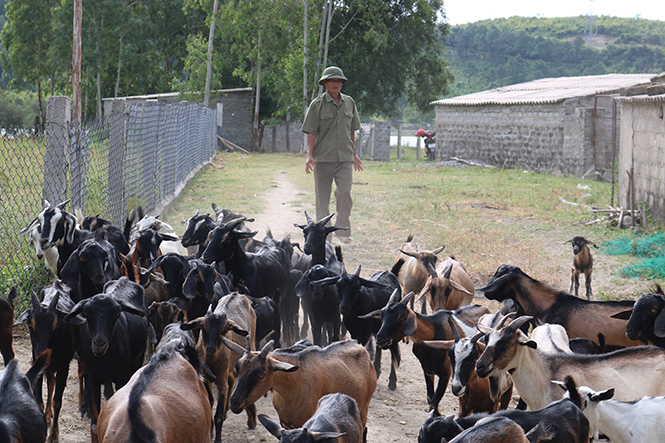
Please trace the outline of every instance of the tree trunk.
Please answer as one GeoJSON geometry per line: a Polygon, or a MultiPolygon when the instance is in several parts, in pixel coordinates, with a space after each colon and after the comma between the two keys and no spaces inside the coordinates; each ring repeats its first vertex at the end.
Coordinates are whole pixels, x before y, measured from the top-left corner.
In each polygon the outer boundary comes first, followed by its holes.
{"type": "Polygon", "coordinates": [[[330,30],[332,19],[334,12],[334,0],[329,0],[329,7],[327,23],[326,28],[326,34],[325,38],[323,64],[324,68],[327,67],[327,60],[329,41],[330,34],[330,30]]]}
{"type": "Polygon", "coordinates": [[[218,10],[218,6],[219,0],[214,0],[213,8],[213,12],[209,34],[209,38],[207,56],[206,78],[206,82],[204,96],[204,106],[208,106],[209,103],[210,93],[212,61],[213,46],[214,32],[216,25],[216,15],[218,10]]]}
{"type": "Polygon", "coordinates": [[[307,69],[308,47],[308,0],[304,0],[304,15],[303,19],[304,27],[304,38],[303,61],[303,119],[306,112],[308,104],[307,99],[308,82],[307,69]]]}
{"type": "Polygon", "coordinates": [[[287,152],[291,152],[290,143],[290,129],[291,117],[291,113],[290,108],[287,112],[286,117],[286,125],[285,123],[286,131],[285,138],[286,146],[286,150],[287,152]]]}
{"type": "Polygon", "coordinates": [[[116,80],[114,98],[117,98],[119,93],[119,86],[121,74],[122,48],[123,50],[123,37],[121,34],[119,41],[119,47],[118,64],[116,80]]]}
{"type": "MultiPolygon", "coordinates": [[[[321,20],[319,42],[319,49],[317,57],[316,66],[315,79],[318,78],[319,74],[322,70],[321,66],[321,62],[324,40],[328,9],[328,1],[326,0],[324,3],[324,7],[321,20]]],[[[313,88],[311,100],[315,98],[317,88],[313,88]]],[[[318,94],[322,93],[322,86],[318,86],[318,94]]]]}
{"type": "Polygon", "coordinates": [[[37,81],[38,95],[38,100],[39,114],[41,118],[41,122],[40,126],[41,128],[41,132],[44,133],[44,127],[46,119],[45,116],[43,105],[41,89],[41,79],[38,75],[37,81]]]}
{"type": "Polygon", "coordinates": [[[74,0],[73,17],[73,37],[72,60],[72,75],[73,99],[72,120],[75,125],[80,125],[81,117],[81,57],[82,47],[81,43],[82,9],[82,0],[74,0]]]}
{"type": "Polygon", "coordinates": [[[259,29],[258,39],[257,62],[256,92],[255,101],[254,119],[253,126],[253,151],[258,152],[260,149],[259,122],[260,99],[261,85],[261,32],[259,29]]]}
{"type": "MultiPolygon", "coordinates": [[[[96,96],[96,104],[97,102],[96,110],[96,114],[97,118],[101,118],[102,114],[101,108],[102,108],[101,104],[102,100],[101,95],[101,76],[102,64],[100,58],[98,58],[97,65],[97,83],[96,87],[97,91],[96,96]]],[[[97,42],[96,45],[97,52],[99,53],[99,42],[97,42]]]]}

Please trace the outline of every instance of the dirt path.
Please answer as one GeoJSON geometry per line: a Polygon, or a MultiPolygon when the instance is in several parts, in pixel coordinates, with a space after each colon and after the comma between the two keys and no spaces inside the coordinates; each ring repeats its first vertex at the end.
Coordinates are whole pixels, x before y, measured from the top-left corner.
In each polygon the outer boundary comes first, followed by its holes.
{"type": "MultiPolygon", "coordinates": [[[[390,356],[388,352],[383,353],[382,366],[383,372],[370,405],[368,421],[368,442],[416,442],[420,427],[427,416],[426,390],[420,365],[411,350],[411,345],[401,343],[402,364],[398,371],[397,391],[390,391],[387,387],[387,377],[390,366],[390,356]]],[[[304,210],[314,215],[314,206],[300,204],[297,196],[303,192],[292,185],[285,172],[280,172],[267,192],[259,197],[265,199],[266,207],[264,213],[254,216],[255,222],[249,226],[259,231],[257,238],[264,238],[268,226],[274,237],[280,239],[290,233],[294,241],[302,242],[302,231],[292,223],[305,224],[304,210]]],[[[76,364],[72,362],[60,421],[61,435],[60,441],[64,443],[75,443],[89,441],[89,420],[80,418],[77,409],[77,393],[76,364]]],[[[223,441],[240,443],[277,441],[260,424],[256,430],[247,430],[246,415],[229,413],[223,429],[223,441]]],[[[26,327],[15,327],[15,350],[23,371],[27,370],[30,359],[30,343],[26,327]]],[[[557,255],[556,259],[566,264],[565,252],[561,252],[561,246],[543,237],[542,241],[545,255],[557,255]]],[[[458,402],[448,390],[439,406],[442,414],[457,414],[458,402]]],[[[355,263],[363,246],[356,240],[353,244],[343,246],[345,260],[355,263]]],[[[277,418],[277,414],[273,407],[269,395],[257,402],[258,412],[277,418]]],[[[611,273],[600,264],[598,274],[594,274],[594,283],[601,286],[611,280],[611,273]]],[[[477,296],[473,301],[489,306],[493,311],[498,309],[499,305],[477,296]]],[[[527,235],[543,235],[536,230],[530,234],[528,226],[524,229],[527,235]]],[[[568,283],[562,280],[556,286],[565,287],[568,283]]],[[[363,269],[363,273],[372,271],[363,269]]],[[[305,200],[313,201],[313,197],[305,200]]]]}

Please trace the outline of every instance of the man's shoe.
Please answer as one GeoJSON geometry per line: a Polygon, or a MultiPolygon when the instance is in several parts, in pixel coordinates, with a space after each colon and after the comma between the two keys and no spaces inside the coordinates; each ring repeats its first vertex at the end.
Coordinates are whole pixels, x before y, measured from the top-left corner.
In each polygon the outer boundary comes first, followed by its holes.
{"type": "Polygon", "coordinates": [[[338,236],[339,241],[344,244],[349,244],[353,242],[352,236],[351,238],[350,236],[344,237],[338,236]]]}

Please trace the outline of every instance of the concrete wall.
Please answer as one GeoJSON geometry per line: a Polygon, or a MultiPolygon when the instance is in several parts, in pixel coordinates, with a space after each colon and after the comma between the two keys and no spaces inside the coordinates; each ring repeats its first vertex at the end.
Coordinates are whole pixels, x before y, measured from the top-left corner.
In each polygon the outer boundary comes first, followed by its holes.
{"type": "Polygon", "coordinates": [[[665,106],[665,96],[647,101],[627,100],[623,102],[622,115],[618,180],[619,184],[618,195],[619,205],[624,208],[630,208],[630,183],[628,173],[632,171],[634,178],[635,209],[639,209],[640,202],[646,202],[649,209],[652,220],[665,224],[665,120],[663,113],[665,106]]]}
{"type": "Polygon", "coordinates": [[[581,176],[595,165],[600,172],[611,171],[613,105],[611,97],[599,98],[597,102],[591,97],[582,97],[555,103],[506,105],[450,106],[437,106],[436,115],[437,146],[445,160],[452,156],[477,160],[500,167],[519,168],[552,174],[581,176]]]}
{"type": "Polygon", "coordinates": [[[291,121],[290,127],[290,131],[289,149],[287,149],[286,136],[286,124],[277,125],[274,127],[265,126],[263,129],[263,135],[261,143],[261,151],[266,152],[293,152],[297,153],[301,152],[304,145],[304,138],[305,134],[300,129],[303,123],[299,121],[291,121]]]}

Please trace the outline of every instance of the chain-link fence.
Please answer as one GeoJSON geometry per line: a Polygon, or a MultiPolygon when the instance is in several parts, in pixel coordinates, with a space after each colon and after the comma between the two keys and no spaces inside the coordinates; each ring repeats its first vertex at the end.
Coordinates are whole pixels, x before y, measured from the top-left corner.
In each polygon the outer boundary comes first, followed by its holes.
{"type": "Polygon", "coordinates": [[[214,156],[216,147],[216,111],[193,103],[166,104],[151,102],[132,103],[121,100],[104,119],[85,124],[80,130],[68,124],[69,98],[57,97],[65,102],[50,101],[45,134],[34,134],[30,131],[14,131],[15,136],[3,133],[0,141],[0,294],[6,296],[10,287],[16,285],[24,296],[31,289],[38,290],[53,277],[35,256],[35,251],[28,243],[28,235],[19,237],[18,232],[29,225],[43,207],[44,199],[56,204],[69,199],[68,212],[79,206],[84,215],[99,215],[121,227],[129,213],[139,205],[148,213],[157,213],[183,188],[186,181],[214,156]]]}

